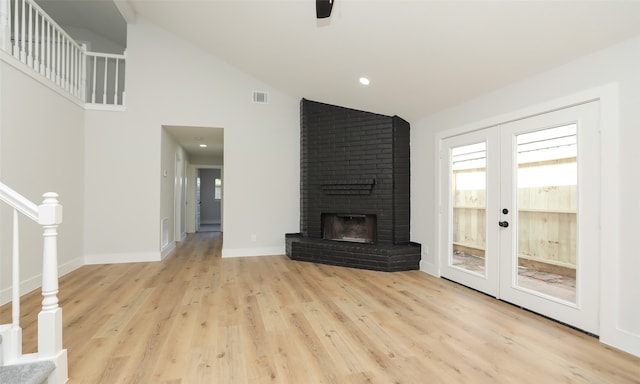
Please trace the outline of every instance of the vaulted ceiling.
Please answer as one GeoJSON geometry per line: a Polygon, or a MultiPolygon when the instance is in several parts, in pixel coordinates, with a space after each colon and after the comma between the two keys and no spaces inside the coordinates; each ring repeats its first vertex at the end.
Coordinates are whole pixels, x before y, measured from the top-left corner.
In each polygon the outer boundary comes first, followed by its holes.
{"type": "Polygon", "coordinates": [[[137,14],[176,34],[233,65],[291,95],[389,115],[397,114],[411,122],[438,111],[490,92],[514,82],[557,66],[640,33],[640,1],[475,1],[335,0],[331,18],[317,20],[315,13],[315,0],[198,0],[128,0],[137,14]],[[360,76],[367,76],[372,83],[366,88],[357,82],[360,76]]]}
{"type": "MultiPolygon", "coordinates": [[[[386,114],[395,114],[412,121],[487,93],[636,35],[640,34],[640,1],[529,1],[507,0],[497,1],[335,0],[331,18],[316,20],[314,0],[115,0],[120,9],[129,8],[135,16],[145,18],[295,98],[305,97],[316,100],[386,114]],[[367,76],[372,83],[366,87],[358,83],[359,76],[367,76]]],[[[65,6],[56,17],[68,25],[79,24],[86,28],[94,28],[114,40],[123,39],[122,20],[114,20],[114,0],[39,0],[40,4],[65,6]]]]}
{"type": "MultiPolygon", "coordinates": [[[[411,122],[485,94],[629,38],[640,34],[640,1],[507,1],[335,0],[331,18],[316,20],[314,0],[39,0],[39,2],[77,7],[88,6],[114,8],[114,1],[120,10],[126,10],[129,23],[142,17],[297,99],[305,98],[388,115],[398,115],[411,122]],[[372,84],[363,87],[357,80],[362,76],[368,77],[372,84]]],[[[113,16],[111,12],[93,12],[99,21],[92,22],[86,12],[81,15],[86,25],[105,26],[105,18],[113,16]]],[[[108,27],[100,33],[109,34],[108,27]]]]}

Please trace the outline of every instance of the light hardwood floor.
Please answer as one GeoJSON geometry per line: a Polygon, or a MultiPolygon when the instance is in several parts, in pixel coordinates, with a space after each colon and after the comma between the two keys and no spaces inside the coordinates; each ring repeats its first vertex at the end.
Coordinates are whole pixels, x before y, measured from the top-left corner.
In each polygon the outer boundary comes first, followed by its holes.
{"type": "MultiPolygon", "coordinates": [[[[190,235],[165,262],[85,266],[61,278],[60,297],[64,315],[64,345],[68,350],[70,383],[296,383],[640,383],[640,359],[605,346],[592,337],[455,284],[418,271],[385,273],[291,261],[285,256],[255,257],[221,259],[220,254],[222,237],[218,232],[190,235]]],[[[35,349],[34,326],[40,300],[38,292],[24,297],[22,324],[25,330],[25,352],[35,349]]],[[[9,306],[1,307],[3,324],[10,316],[9,306]]]]}

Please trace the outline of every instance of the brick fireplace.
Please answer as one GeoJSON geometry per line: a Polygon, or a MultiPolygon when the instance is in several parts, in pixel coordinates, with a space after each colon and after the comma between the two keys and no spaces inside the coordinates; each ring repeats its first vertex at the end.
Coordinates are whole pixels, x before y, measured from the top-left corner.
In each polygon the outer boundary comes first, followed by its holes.
{"type": "Polygon", "coordinates": [[[300,233],[286,235],[286,253],[291,259],[384,271],[394,271],[419,269],[421,246],[410,241],[410,170],[409,123],[396,116],[386,116],[302,99],[301,104],[301,116],[300,233]]]}

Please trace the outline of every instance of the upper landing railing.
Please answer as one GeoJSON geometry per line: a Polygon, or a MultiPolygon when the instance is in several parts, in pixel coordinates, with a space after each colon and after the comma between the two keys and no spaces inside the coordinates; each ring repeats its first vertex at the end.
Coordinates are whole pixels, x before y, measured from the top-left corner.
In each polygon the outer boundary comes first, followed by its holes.
{"type": "Polygon", "coordinates": [[[78,44],[50,17],[32,0],[0,0],[0,49],[48,80],[61,90],[90,108],[118,109],[124,107],[125,103],[124,81],[125,55],[90,52],[84,44],[78,44]]]}

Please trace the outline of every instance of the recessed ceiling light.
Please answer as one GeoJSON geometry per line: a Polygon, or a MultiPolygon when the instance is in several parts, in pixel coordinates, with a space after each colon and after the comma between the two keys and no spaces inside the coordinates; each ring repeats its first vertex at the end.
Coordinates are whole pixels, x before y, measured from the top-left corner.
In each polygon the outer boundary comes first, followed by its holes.
{"type": "Polygon", "coordinates": [[[360,77],[359,80],[359,82],[363,85],[368,85],[370,84],[370,80],[368,78],[364,77],[360,77]]]}
{"type": "Polygon", "coordinates": [[[205,144],[200,144],[199,146],[202,148],[206,148],[208,146],[205,144]]]}

